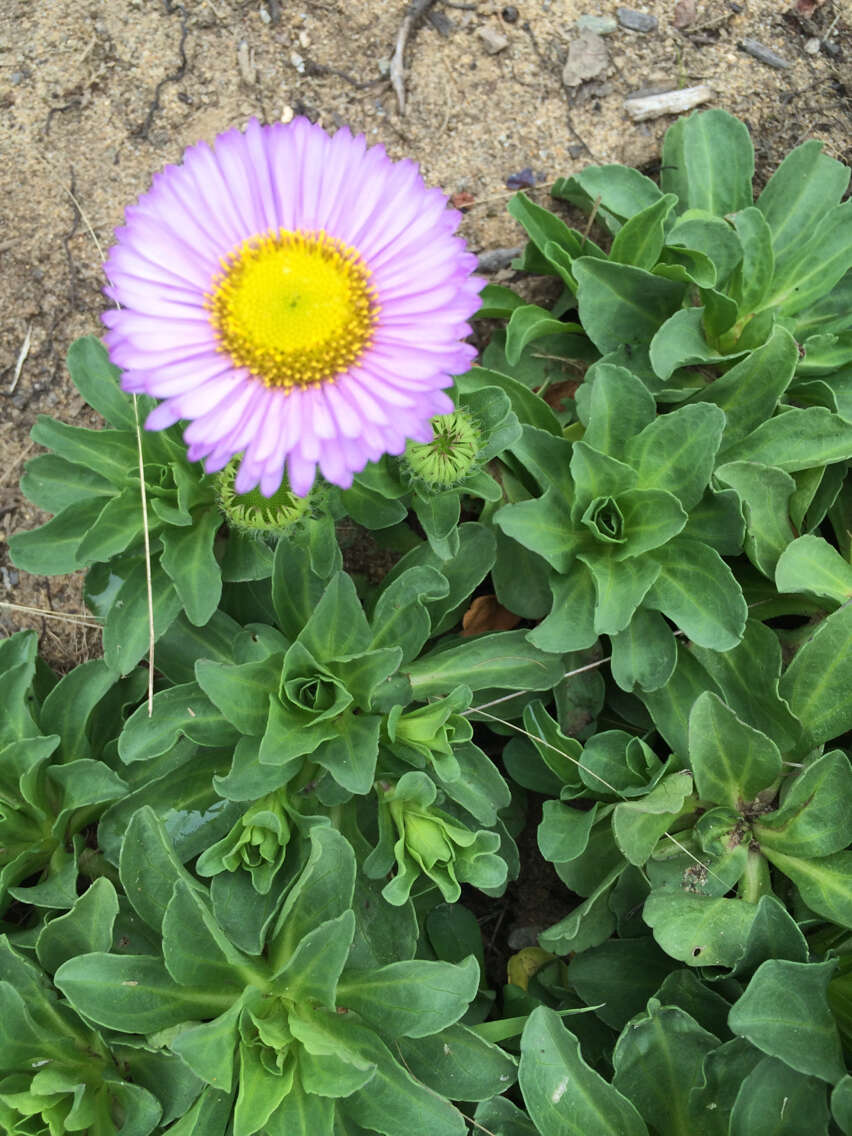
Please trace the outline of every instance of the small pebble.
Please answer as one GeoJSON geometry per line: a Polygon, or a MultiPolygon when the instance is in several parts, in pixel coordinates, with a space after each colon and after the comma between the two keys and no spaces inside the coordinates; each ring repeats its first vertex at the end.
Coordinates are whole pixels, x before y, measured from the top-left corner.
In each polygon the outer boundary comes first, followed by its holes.
{"type": "Polygon", "coordinates": [[[488,53],[494,55],[502,51],[508,47],[509,41],[507,37],[489,25],[486,25],[478,29],[477,33],[482,41],[485,48],[488,53]]]}
{"type": "Polygon", "coordinates": [[[299,43],[302,48],[306,49],[310,46],[311,42],[308,32],[303,30],[299,32],[298,37],[299,43]]]}
{"type": "Polygon", "coordinates": [[[618,22],[624,29],[642,33],[650,33],[658,28],[658,22],[657,18],[649,14],[623,7],[619,7],[616,12],[618,22]]]}
{"type": "Polygon", "coordinates": [[[295,112],[293,107],[287,104],[282,110],[280,117],[280,121],[285,124],[291,122],[295,116],[295,112]]]}
{"type": "Polygon", "coordinates": [[[738,46],[741,50],[769,66],[775,69],[784,70],[791,68],[791,63],[781,57],[753,38],[746,38],[739,42],[738,46]]]}
{"type": "Polygon", "coordinates": [[[377,68],[381,77],[384,78],[388,78],[390,74],[390,68],[391,64],[389,58],[383,57],[378,60],[377,64],[377,68]]]}
{"type": "Polygon", "coordinates": [[[268,10],[262,5],[259,10],[259,17],[262,22],[267,25],[271,23],[271,16],[268,10]]]}
{"type": "Polygon", "coordinates": [[[502,18],[506,23],[513,24],[517,22],[519,14],[517,8],[511,4],[502,9],[502,18]]]}
{"type": "Polygon", "coordinates": [[[600,16],[592,14],[583,14],[576,20],[575,25],[579,31],[589,31],[600,36],[611,34],[617,30],[618,24],[616,20],[610,16],[600,16]]]}
{"type": "Polygon", "coordinates": [[[531,188],[540,183],[546,180],[546,174],[540,171],[534,173],[531,167],[526,167],[516,173],[512,174],[507,177],[505,183],[507,188],[511,190],[517,190],[527,188],[531,188]]]}
{"type": "Polygon", "coordinates": [[[303,57],[294,51],[290,55],[290,63],[300,74],[304,74],[305,66],[303,57]]]}
{"type": "Polygon", "coordinates": [[[819,53],[822,42],[819,37],[813,37],[808,39],[804,46],[804,51],[810,55],[815,55],[819,53]]]}

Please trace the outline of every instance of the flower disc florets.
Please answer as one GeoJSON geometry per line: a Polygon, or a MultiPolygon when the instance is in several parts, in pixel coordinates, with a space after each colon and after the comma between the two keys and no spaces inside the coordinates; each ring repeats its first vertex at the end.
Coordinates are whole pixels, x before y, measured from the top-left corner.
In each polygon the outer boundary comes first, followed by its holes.
{"type": "Polygon", "coordinates": [[[164,399],[145,424],[159,430],[184,418],[189,460],[204,459],[209,474],[223,469],[237,454],[242,455],[234,489],[242,495],[257,486],[267,498],[277,491],[286,470],[291,490],[300,497],[309,491],[318,467],[328,482],[348,489],[354,474],[386,453],[401,454],[409,440],[427,442],[431,437],[430,418],[453,410],[444,389],[469,365],[476,351],[465,341],[483,281],[471,275],[477,262],[454,232],[460,218],[439,190],[426,188],[415,162],[390,160],[381,146],[371,147],[344,128],[332,136],[304,119],[262,127],[252,119],[244,134],[234,130],[187,150],[181,165],[167,168],[131,209],[107,260],[108,294],[119,307],[104,314],[110,356],[123,371],[123,389],[164,399]]]}
{"type": "Polygon", "coordinates": [[[412,477],[423,482],[430,488],[439,490],[451,488],[474,470],[481,443],[481,432],[471,417],[464,409],[458,409],[451,413],[436,417],[432,422],[433,436],[430,442],[422,443],[408,443],[404,458],[404,463],[412,477]]]}

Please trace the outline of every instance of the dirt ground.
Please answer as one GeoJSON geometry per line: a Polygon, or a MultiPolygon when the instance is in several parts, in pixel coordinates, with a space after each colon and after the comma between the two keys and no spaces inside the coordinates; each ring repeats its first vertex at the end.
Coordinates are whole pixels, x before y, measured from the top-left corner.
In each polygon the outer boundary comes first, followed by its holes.
{"type": "MultiPolygon", "coordinates": [[[[35,451],[27,435],[38,412],[80,424],[97,425],[67,379],[63,355],[75,336],[99,331],[103,302],[99,247],[107,247],[125,205],[146,189],[152,172],[179,158],[184,147],[256,116],[267,122],[304,114],[332,129],[346,123],[386,146],[392,157],[416,157],[428,182],[440,185],[465,209],[463,233],[476,252],[520,244],[520,231],[504,209],[513,187],[533,181],[543,202],[548,182],[589,163],[620,161],[652,170],[669,117],[634,125],[624,108],[626,96],[706,83],[713,90],[712,104],[745,118],[756,144],[760,181],[765,179],[789,147],[816,135],[831,154],[849,159],[852,83],[852,34],[836,0],[745,0],[653,0],[640,8],[657,23],[646,33],[618,26],[604,35],[607,57],[598,76],[573,87],[563,84],[563,71],[581,15],[616,17],[616,6],[593,0],[522,0],[514,6],[482,0],[476,3],[432,2],[405,50],[405,114],[387,75],[407,0],[304,0],[0,0],[0,635],[25,625],[38,627],[47,658],[61,670],[98,651],[98,632],[81,623],[18,611],[15,606],[82,615],[79,579],[46,581],[15,571],[4,551],[7,535],[40,520],[16,489],[23,461],[35,451]],[[790,65],[779,70],[747,54],[739,45],[754,38],[790,65]]],[[[506,268],[497,279],[512,282],[506,268]]]]}

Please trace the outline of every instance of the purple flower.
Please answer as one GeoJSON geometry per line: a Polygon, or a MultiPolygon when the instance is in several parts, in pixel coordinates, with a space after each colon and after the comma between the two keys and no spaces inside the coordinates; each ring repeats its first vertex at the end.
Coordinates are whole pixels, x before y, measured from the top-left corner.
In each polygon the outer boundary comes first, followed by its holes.
{"type": "Polygon", "coordinates": [[[106,262],[109,295],[120,307],[103,314],[110,357],[123,371],[123,389],[164,399],[145,422],[151,430],[190,420],[184,434],[190,460],[204,459],[208,473],[223,469],[235,455],[243,455],[234,489],[244,494],[256,486],[268,497],[279,488],[285,473],[298,496],[308,493],[319,467],[326,480],[345,488],[368,461],[404,451],[407,440],[431,441],[430,418],[454,409],[444,390],[470,363],[475,351],[465,340],[483,281],[471,275],[477,260],[454,233],[460,219],[439,189],[427,189],[413,160],[391,161],[384,150],[341,128],[333,137],[302,118],[287,125],[262,126],[252,119],[244,134],[233,130],[186,150],[182,165],[167,167],[127,214],[106,262]]]}

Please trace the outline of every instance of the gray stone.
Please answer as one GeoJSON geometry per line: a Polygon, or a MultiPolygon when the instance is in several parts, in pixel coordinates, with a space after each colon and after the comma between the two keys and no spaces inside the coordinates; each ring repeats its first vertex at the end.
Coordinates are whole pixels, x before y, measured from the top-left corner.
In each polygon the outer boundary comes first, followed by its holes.
{"type": "Polygon", "coordinates": [[[623,7],[619,7],[616,13],[619,24],[625,29],[642,33],[648,33],[656,30],[658,26],[658,19],[652,15],[623,7]]]}
{"type": "Polygon", "coordinates": [[[509,41],[507,37],[489,25],[486,25],[478,29],[477,33],[488,53],[494,55],[506,49],[509,45],[509,41]]]}
{"type": "Polygon", "coordinates": [[[790,69],[793,65],[753,38],[745,38],[737,44],[741,50],[774,69],[790,69]]]}
{"type": "Polygon", "coordinates": [[[579,31],[589,31],[597,35],[602,36],[610,34],[616,31],[618,26],[617,22],[612,16],[600,16],[592,14],[583,14],[576,21],[575,25],[579,31]]]}

